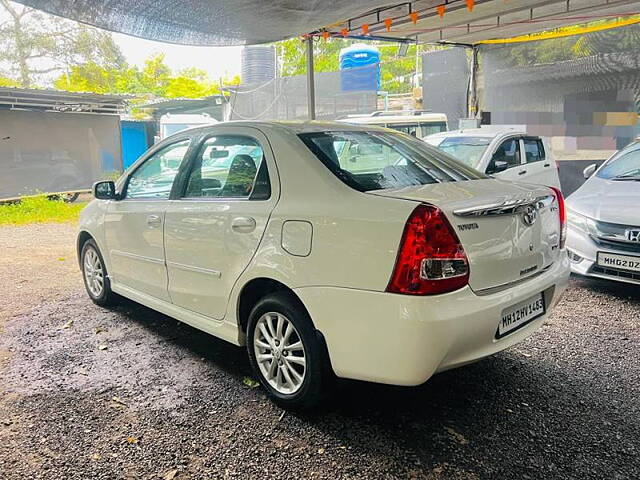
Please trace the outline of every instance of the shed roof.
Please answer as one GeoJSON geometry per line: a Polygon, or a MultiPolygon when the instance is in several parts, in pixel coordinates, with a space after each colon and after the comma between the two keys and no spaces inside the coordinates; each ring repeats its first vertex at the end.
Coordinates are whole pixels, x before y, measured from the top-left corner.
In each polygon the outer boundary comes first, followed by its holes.
{"type": "Polygon", "coordinates": [[[443,41],[469,43],[500,37],[526,34],[606,17],[627,15],[640,12],[640,0],[475,0],[471,12],[466,0],[421,0],[405,2],[392,2],[381,0],[337,0],[329,1],[307,0],[182,0],[178,3],[174,0],[41,0],[18,0],[19,2],[47,12],[110,30],[159,41],[196,45],[237,45],[267,43],[325,29],[337,35],[346,28],[349,35],[362,35],[362,24],[368,25],[370,35],[379,37],[414,39],[424,42],[443,41]],[[441,19],[437,8],[444,3],[446,11],[441,19]],[[391,19],[390,32],[386,29],[385,19],[391,19]],[[414,23],[410,13],[416,14],[414,23]]]}
{"type": "Polygon", "coordinates": [[[8,87],[0,87],[0,108],[7,109],[23,109],[66,112],[102,113],[113,114],[118,114],[123,112],[125,104],[130,95],[104,95],[80,92],[68,92],[49,89],[31,89],[8,87]]]}

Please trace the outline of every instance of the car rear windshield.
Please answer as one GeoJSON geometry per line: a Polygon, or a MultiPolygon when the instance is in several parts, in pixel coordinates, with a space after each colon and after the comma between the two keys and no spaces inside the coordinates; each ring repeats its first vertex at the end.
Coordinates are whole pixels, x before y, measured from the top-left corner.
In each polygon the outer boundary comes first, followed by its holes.
{"type": "Polygon", "coordinates": [[[476,137],[457,136],[445,138],[438,146],[439,149],[453,156],[467,165],[476,168],[480,165],[481,159],[489,144],[492,139],[485,137],[476,137]]]}
{"type": "Polygon", "coordinates": [[[488,177],[417,139],[410,136],[398,133],[375,131],[323,131],[298,135],[305,144],[326,167],[345,183],[360,191],[366,191],[398,188],[436,183],[472,180],[488,177]]]}

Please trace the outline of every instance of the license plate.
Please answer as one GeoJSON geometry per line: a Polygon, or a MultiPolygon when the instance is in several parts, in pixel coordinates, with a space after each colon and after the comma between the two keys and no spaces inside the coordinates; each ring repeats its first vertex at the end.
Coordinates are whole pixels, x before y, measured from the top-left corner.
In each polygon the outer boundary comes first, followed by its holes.
{"type": "Polygon", "coordinates": [[[638,272],[640,272],[640,257],[638,257],[598,252],[597,257],[597,264],[603,267],[638,272]]]}
{"type": "Polygon", "coordinates": [[[544,314],[545,310],[544,300],[542,292],[532,297],[504,310],[496,333],[496,338],[501,338],[510,333],[520,328],[536,318],[544,314]]]}

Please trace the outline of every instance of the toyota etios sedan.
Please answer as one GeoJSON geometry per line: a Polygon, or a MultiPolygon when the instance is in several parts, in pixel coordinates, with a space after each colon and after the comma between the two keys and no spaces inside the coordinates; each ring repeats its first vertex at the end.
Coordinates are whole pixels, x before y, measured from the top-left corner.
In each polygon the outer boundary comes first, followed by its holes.
{"type": "Polygon", "coordinates": [[[400,385],[421,385],[434,373],[473,362],[522,341],[540,326],[565,289],[570,269],[566,252],[564,199],[558,189],[493,180],[412,136],[384,129],[333,123],[242,122],[208,126],[181,132],[154,146],[116,182],[98,182],[94,187],[95,198],[81,214],[78,250],[88,296],[99,305],[109,305],[121,295],[238,345],[245,345],[255,374],[273,400],[285,407],[305,407],[317,403],[331,376],[400,385]]]}

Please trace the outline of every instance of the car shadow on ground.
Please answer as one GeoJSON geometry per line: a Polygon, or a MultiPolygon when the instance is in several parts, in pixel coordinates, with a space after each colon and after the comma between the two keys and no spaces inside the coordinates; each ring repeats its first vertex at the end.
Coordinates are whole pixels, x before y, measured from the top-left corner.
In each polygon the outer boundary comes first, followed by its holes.
{"type": "Polygon", "coordinates": [[[586,277],[572,273],[571,277],[577,286],[584,288],[592,292],[607,295],[621,300],[625,300],[640,304],[640,288],[638,285],[610,280],[591,277],[586,277]]]}
{"type": "MultiPolygon", "coordinates": [[[[334,440],[334,448],[345,448],[368,455],[373,451],[391,460],[395,454],[410,459],[417,465],[455,465],[456,472],[481,472],[499,477],[506,472],[525,478],[538,478],[542,471],[546,478],[567,478],[596,461],[590,452],[594,445],[605,444],[613,450],[605,464],[614,471],[624,470],[617,457],[626,455],[625,445],[631,444],[635,429],[617,395],[602,378],[605,374],[597,364],[586,365],[586,370],[577,371],[570,363],[563,363],[552,345],[542,348],[543,353],[525,341],[525,346],[513,348],[472,365],[439,374],[419,387],[397,387],[353,381],[338,381],[323,404],[315,410],[288,414],[304,429],[317,429],[334,440]],[[520,347],[533,353],[522,353],[520,347]]],[[[119,310],[129,321],[136,322],[165,341],[204,359],[212,368],[224,371],[242,385],[243,378],[252,375],[244,348],[240,348],[176,321],[128,300],[119,310]]],[[[596,282],[585,286],[598,293],[638,302],[640,297],[633,289],[607,282],[596,282]]],[[[261,389],[244,389],[238,402],[262,402],[265,396],[261,389]]],[[[284,435],[288,435],[286,423],[279,427],[284,435]]]]}

